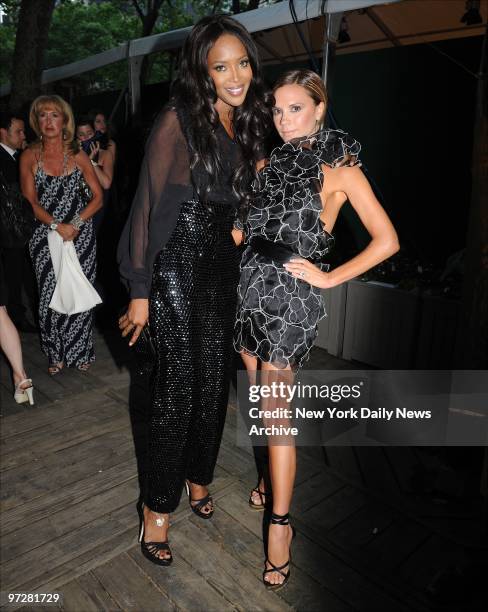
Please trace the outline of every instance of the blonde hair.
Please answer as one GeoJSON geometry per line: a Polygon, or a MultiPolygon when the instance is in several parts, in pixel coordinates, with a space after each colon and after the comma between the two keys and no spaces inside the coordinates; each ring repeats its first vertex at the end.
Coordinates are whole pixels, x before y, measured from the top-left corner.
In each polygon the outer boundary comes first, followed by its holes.
{"type": "Polygon", "coordinates": [[[324,102],[324,110],[319,122],[322,127],[326,114],[328,100],[326,90],[322,79],[314,72],[310,70],[293,70],[285,73],[279,77],[272,89],[273,94],[281,87],[287,85],[298,85],[304,88],[315,103],[317,105],[324,102]]]}
{"type": "Polygon", "coordinates": [[[75,122],[71,106],[62,98],[57,95],[41,95],[34,100],[31,105],[29,115],[29,124],[36,134],[38,138],[38,144],[42,139],[42,135],[39,122],[39,115],[42,109],[48,106],[52,106],[58,110],[63,116],[64,120],[63,131],[63,145],[65,150],[75,154],[79,152],[79,146],[75,136],[75,122]]]}

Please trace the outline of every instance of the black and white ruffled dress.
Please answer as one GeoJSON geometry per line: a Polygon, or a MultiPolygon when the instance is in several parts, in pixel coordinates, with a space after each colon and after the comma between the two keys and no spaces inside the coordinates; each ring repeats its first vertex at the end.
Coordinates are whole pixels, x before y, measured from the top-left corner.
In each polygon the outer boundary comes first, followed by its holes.
{"type": "Polygon", "coordinates": [[[321,291],[304,280],[293,277],[279,262],[255,250],[256,238],[272,247],[285,247],[290,253],[308,259],[327,272],[329,265],[322,261],[333,245],[334,238],[324,227],[320,217],[322,210],[321,192],[324,175],[322,166],[357,165],[361,145],[342,130],[323,130],[303,139],[296,139],[274,149],[267,164],[261,171],[254,187],[255,197],[252,202],[244,229],[246,235],[238,293],[238,309],[234,345],[237,351],[243,351],[279,368],[290,367],[295,370],[301,367],[314,343],[318,323],[326,314],[321,291]]]}

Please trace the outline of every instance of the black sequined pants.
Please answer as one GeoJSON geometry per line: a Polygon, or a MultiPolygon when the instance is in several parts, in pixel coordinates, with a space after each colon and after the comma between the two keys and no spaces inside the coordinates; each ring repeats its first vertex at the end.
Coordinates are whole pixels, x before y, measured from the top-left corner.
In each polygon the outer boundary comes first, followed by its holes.
{"type": "Polygon", "coordinates": [[[157,358],[148,436],[145,503],[153,512],[174,512],[179,502],[185,478],[196,484],[208,485],[212,480],[225,420],[233,355],[232,337],[235,319],[237,286],[239,275],[239,253],[232,239],[233,209],[228,205],[202,202],[195,200],[183,204],[174,232],[154,264],[150,304],[150,326],[155,339],[157,358]]]}

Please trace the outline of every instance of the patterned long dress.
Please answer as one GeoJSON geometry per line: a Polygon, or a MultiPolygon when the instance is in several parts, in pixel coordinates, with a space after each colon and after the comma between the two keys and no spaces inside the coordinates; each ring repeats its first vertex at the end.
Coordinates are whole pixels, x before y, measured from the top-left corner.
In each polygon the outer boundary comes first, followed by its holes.
{"type": "MultiPolygon", "coordinates": [[[[60,314],[48,307],[56,285],[56,281],[48,244],[49,226],[39,222],[29,243],[30,256],[33,262],[39,290],[39,322],[41,333],[41,348],[48,358],[50,365],[62,362],[67,366],[78,366],[95,361],[92,333],[92,311],[71,315],[60,314]]],[[[69,174],[55,176],[46,174],[40,162],[35,177],[35,183],[39,204],[56,219],[65,223],[69,222],[76,213],[81,213],[85,206],[81,196],[80,183],[82,176],[81,170],[77,167],[69,174]]],[[[74,243],[75,248],[82,270],[91,283],[95,282],[96,268],[96,242],[91,218],[82,227],[74,243]]]]}

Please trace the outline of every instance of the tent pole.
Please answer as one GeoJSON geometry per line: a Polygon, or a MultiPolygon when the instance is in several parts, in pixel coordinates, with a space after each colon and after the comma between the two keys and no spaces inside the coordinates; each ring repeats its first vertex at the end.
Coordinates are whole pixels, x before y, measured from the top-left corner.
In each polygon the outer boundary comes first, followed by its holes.
{"type": "Polygon", "coordinates": [[[335,56],[338,36],[343,15],[343,13],[325,13],[325,25],[323,51],[322,78],[327,91],[330,93],[331,85],[331,74],[335,56]]]}
{"type": "Polygon", "coordinates": [[[133,121],[137,122],[140,118],[141,88],[141,84],[140,80],[143,58],[143,56],[135,56],[129,58],[129,82],[130,104],[130,112],[133,121]]]}

